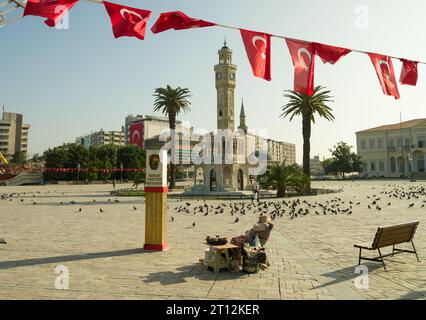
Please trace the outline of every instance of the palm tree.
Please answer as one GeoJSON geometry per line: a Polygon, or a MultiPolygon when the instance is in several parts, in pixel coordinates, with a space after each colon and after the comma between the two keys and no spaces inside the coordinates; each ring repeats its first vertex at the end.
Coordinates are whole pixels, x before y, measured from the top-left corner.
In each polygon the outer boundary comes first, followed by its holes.
{"type": "Polygon", "coordinates": [[[267,189],[270,187],[275,190],[277,190],[277,197],[284,197],[288,188],[293,187],[297,192],[302,193],[309,189],[310,180],[309,177],[304,174],[299,166],[295,164],[291,165],[286,165],[284,161],[283,163],[277,163],[268,168],[265,174],[259,178],[259,183],[261,187],[267,189]]]}
{"type": "Polygon", "coordinates": [[[302,115],[303,152],[303,172],[308,176],[310,176],[310,147],[311,123],[315,123],[315,113],[324,118],[330,121],[334,121],[334,117],[332,113],[332,109],[326,104],[333,101],[329,90],[325,90],[325,87],[317,86],[315,88],[312,96],[303,93],[299,93],[292,90],[285,90],[284,97],[289,99],[288,103],[282,107],[282,112],[281,117],[285,117],[290,116],[290,122],[295,116],[302,115]]]}
{"type": "MultiPolygon", "coordinates": [[[[173,89],[168,84],[166,88],[157,88],[154,93],[155,100],[154,105],[154,112],[160,111],[169,118],[169,127],[172,132],[176,129],[176,116],[182,111],[186,112],[186,111],[190,110],[190,106],[191,104],[188,98],[191,97],[189,89],[185,88],[178,87],[173,89]]],[[[170,169],[170,189],[173,189],[175,186],[175,164],[171,160],[170,169]]]]}

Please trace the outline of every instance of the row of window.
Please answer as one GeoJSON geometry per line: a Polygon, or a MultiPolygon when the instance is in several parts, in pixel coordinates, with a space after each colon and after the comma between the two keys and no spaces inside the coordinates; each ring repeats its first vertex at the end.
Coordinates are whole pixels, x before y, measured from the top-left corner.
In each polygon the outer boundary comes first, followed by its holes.
{"type": "MultiPolygon", "coordinates": [[[[367,161],[363,162],[364,173],[365,172],[369,171],[371,172],[375,172],[384,173],[385,169],[385,160],[369,160],[369,166],[367,161]]],[[[406,171],[406,163],[402,157],[394,158],[396,157],[391,157],[389,160],[389,165],[391,174],[392,173],[405,173],[406,171]]],[[[408,167],[408,172],[411,172],[411,167],[407,159],[408,167]]],[[[421,159],[419,161],[419,166],[423,166],[420,162],[425,160],[421,159]]]]}
{"type": "MultiPolygon", "coordinates": [[[[379,149],[383,149],[385,148],[384,143],[384,138],[381,138],[377,139],[361,140],[361,150],[366,150],[367,148],[367,141],[368,143],[368,149],[372,150],[379,149]]],[[[393,148],[391,147],[395,147],[399,148],[403,146],[403,139],[399,138],[391,138],[388,142],[388,147],[393,148]]],[[[417,139],[417,146],[420,148],[426,147],[426,137],[424,136],[418,136],[417,139]]],[[[404,138],[404,147],[409,147],[412,145],[411,138],[407,137],[408,138],[404,138]]]]}

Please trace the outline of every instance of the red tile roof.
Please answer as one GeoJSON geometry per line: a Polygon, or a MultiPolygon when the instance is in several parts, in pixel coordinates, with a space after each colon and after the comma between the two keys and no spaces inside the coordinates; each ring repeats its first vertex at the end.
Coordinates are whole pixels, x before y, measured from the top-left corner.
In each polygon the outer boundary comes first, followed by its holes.
{"type": "MultiPolygon", "coordinates": [[[[361,133],[379,131],[396,130],[400,130],[401,128],[401,123],[395,123],[397,124],[384,125],[377,127],[372,128],[356,132],[357,133],[361,133]]],[[[402,128],[404,129],[413,128],[426,121],[426,118],[422,118],[420,119],[415,119],[403,122],[402,123],[402,128]]]]}

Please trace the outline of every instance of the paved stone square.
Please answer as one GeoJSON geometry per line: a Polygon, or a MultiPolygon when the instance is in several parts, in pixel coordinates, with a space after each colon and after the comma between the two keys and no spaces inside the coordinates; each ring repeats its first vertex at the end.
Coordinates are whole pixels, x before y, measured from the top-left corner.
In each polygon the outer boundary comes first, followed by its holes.
{"type": "MultiPolygon", "coordinates": [[[[422,206],[426,200],[424,195],[408,199],[390,198],[385,193],[397,187],[401,190],[418,190],[426,185],[421,182],[385,181],[314,182],[314,187],[344,189],[341,193],[299,198],[304,206],[304,200],[312,205],[339,198],[346,209],[352,201],[352,213],[325,214],[316,207],[304,216],[292,217],[286,214],[276,219],[267,250],[270,267],[256,274],[234,273],[223,272],[217,275],[209,271],[198,260],[203,257],[206,247],[203,243],[206,236],[219,234],[229,238],[242,234],[256,222],[258,211],[232,216],[228,207],[223,213],[215,214],[214,210],[207,216],[175,211],[187,201],[169,200],[169,221],[168,225],[170,249],[165,252],[144,252],[144,198],[120,198],[118,203],[109,194],[112,185],[68,186],[53,185],[45,186],[0,187],[0,194],[22,193],[0,201],[0,237],[6,240],[8,244],[0,244],[0,299],[426,299],[426,209],[422,206]],[[352,246],[358,242],[372,241],[377,227],[412,221],[421,221],[414,239],[421,263],[410,253],[386,258],[388,273],[377,263],[366,263],[369,269],[368,289],[357,289],[355,283],[359,274],[354,273],[358,260],[358,250],[352,246]],[[69,290],[55,290],[55,268],[60,265],[67,266],[70,275],[69,290]],[[380,197],[374,206],[370,203],[380,197]],[[235,216],[239,216],[239,222],[235,223],[235,216]]],[[[206,201],[214,207],[230,202],[206,201]]],[[[191,200],[191,209],[205,202],[191,200]]]]}

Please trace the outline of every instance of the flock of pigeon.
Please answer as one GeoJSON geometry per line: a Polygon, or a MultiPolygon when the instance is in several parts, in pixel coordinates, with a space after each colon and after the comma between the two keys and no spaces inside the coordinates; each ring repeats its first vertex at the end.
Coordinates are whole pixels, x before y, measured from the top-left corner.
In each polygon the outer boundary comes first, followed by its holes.
{"type": "MultiPolygon", "coordinates": [[[[7,201],[19,201],[22,203],[28,203],[32,205],[38,205],[42,203],[36,202],[37,197],[50,195],[50,191],[45,192],[44,194],[39,191],[35,192],[24,192],[4,193],[0,194],[0,200],[7,201]]],[[[73,200],[68,202],[64,202],[62,201],[58,203],[59,206],[72,205],[78,205],[79,203],[73,200]]],[[[106,201],[109,203],[120,203],[120,200],[118,198],[112,199],[110,198],[106,201]]],[[[104,214],[105,210],[101,207],[99,207],[99,212],[104,214]]],[[[76,211],[80,213],[84,211],[81,206],[80,208],[76,211]]],[[[136,211],[138,207],[133,206],[131,211],[136,211]]],[[[97,199],[92,199],[92,202],[97,202],[97,199]]],[[[62,192],[61,195],[65,195],[65,192],[62,192]]],[[[57,193],[56,189],[54,192],[57,193]]]]}
{"type": "MultiPolygon", "coordinates": [[[[209,204],[204,200],[197,200],[192,202],[183,200],[178,200],[176,205],[172,211],[171,222],[174,222],[176,214],[197,215],[205,216],[212,215],[228,215],[232,216],[233,223],[238,223],[241,216],[250,215],[268,214],[273,221],[282,218],[294,219],[309,215],[350,215],[356,212],[357,208],[365,204],[369,209],[375,212],[379,212],[392,206],[393,201],[400,200],[408,201],[407,209],[413,208],[417,205],[421,208],[425,207],[426,201],[426,187],[423,185],[402,185],[390,184],[382,187],[381,191],[377,191],[377,187],[372,187],[370,192],[365,199],[356,199],[354,195],[352,200],[345,201],[341,198],[336,196],[332,199],[320,201],[308,201],[309,197],[302,200],[298,198],[289,198],[277,200],[270,200],[266,201],[258,200],[223,203],[217,205],[209,204]]],[[[37,198],[43,195],[39,190],[35,192],[17,192],[0,194],[0,201],[18,201],[22,203],[33,205],[38,205],[37,198]]],[[[73,205],[78,206],[79,203],[73,200],[69,202],[61,202],[57,204],[61,206],[68,205],[73,205]]],[[[113,199],[109,198],[107,202],[112,204],[121,202],[117,198],[113,199]]],[[[105,210],[101,207],[99,207],[99,212],[104,214],[105,210]]],[[[80,213],[84,210],[80,206],[76,212],[80,213]]],[[[130,211],[138,211],[137,207],[133,206],[130,211]]],[[[5,240],[0,238],[0,244],[6,244],[5,240]]],[[[43,196],[49,195],[50,191],[47,191],[43,196]]],[[[194,221],[192,227],[197,226],[194,221]]],[[[96,203],[96,198],[91,200],[96,203]]],[[[58,193],[64,195],[66,193],[58,193]]],[[[169,205],[167,209],[171,209],[169,205]]]]}
{"type": "MultiPolygon", "coordinates": [[[[302,200],[298,198],[281,200],[241,202],[223,203],[217,205],[207,204],[205,200],[198,200],[193,203],[184,200],[178,201],[178,205],[174,207],[174,214],[199,215],[205,216],[212,215],[230,215],[234,217],[233,223],[238,223],[240,220],[239,216],[243,216],[247,214],[268,214],[272,220],[288,217],[290,220],[310,214],[319,216],[324,215],[352,215],[357,209],[364,204],[367,208],[376,212],[380,212],[385,207],[392,207],[392,200],[408,200],[411,202],[407,205],[407,209],[415,207],[416,201],[421,200],[419,207],[425,207],[426,201],[426,190],[425,185],[409,186],[390,184],[382,187],[382,191],[377,191],[376,187],[371,187],[371,191],[363,200],[361,196],[358,200],[354,195],[352,200],[345,201],[341,198],[336,196],[330,200],[318,201],[314,201],[302,200]]],[[[175,222],[175,217],[171,216],[171,222],[175,222]]],[[[197,223],[193,222],[192,226],[195,227],[197,223]]]]}

